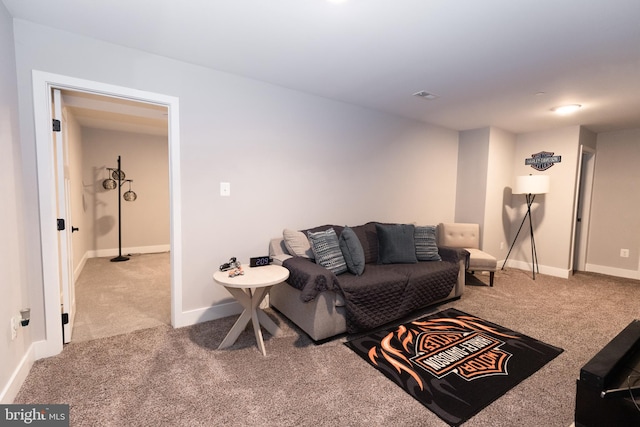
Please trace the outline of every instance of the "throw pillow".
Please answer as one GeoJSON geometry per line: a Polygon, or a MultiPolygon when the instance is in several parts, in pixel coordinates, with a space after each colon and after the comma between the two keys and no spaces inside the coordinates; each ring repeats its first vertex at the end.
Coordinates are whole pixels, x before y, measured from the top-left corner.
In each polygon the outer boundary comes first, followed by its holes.
{"type": "Polygon", "coordinates": [[[376,263],[378,259],[378,240],[376,228],[376,222],[369,222],[365,224],[353,227],[352,229],[358,238],[363,248],[365,259],[365,264],[376,263]]]}
{"type": "Polygon", "coordinates": [[[378,263],[382,264],[401,263],[417,263],[414,235],[415,231],[415,226],[411,224],[376,224],[379,246],[379,254],[378,263]]]}
{"type": "Polygon", "coordinates": [[[339,241],[339,245],[347,266],[349,272],[359,276],[364,272],[365,266],[365,257],[363,248],[361,243],[355,232],[350,228],[345,226],[345,227],[340,235],[339,241]]]}
{"type": "Polygon", "coordinates": [[[285,229],[283,232],[283,237],[285,246],[290,255],[303,257],[308,258],[313,258],[313,253],[309,241],[306,235],[300,231],[285,229]]]}
{"type": "Polygon", "coordinates": [[[345,260],[340,249],[338,238],[333,228],[327,229],[329,230],[318,232],[308,232],[309,241],[313,252],[315,256],[316,263],[328,269],[337,275],[346,272],[347,268],[345,260]]]}
{"type": "Polygon", "coordinates": [[[441,261],[436,242],[436,226],[416,226],[414,235],[416,256],[419,261],[441,261]]]}

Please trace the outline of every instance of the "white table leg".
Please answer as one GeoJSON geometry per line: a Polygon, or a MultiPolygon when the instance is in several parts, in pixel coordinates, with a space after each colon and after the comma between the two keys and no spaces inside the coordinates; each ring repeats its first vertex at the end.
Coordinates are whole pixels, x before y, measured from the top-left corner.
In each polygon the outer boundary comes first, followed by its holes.
{"type": "Polygon", "coordinates": [[[217,349],[222,349],[227,348],[234,344],[237,339],[242,332],[246,327],[248,323],[251,318],[251,310],[245,309],[229,331],[222,342],[217,349]]]}
{"type": "Polygon", "coordinates": [[[251,306],[251,316],[255,335],[257,344],[263,355],[266,356],[266,351],[262,334],[260,324],[258,313],[263,311],[258,307],[267,294],[270,288],[271,287],[260,287],[262,288],[252,289],[251,306]]]}
{"type": "Polygon", "coordinates": [[[271,286],[266,287],[262,287],[251,290],[246,290],[229,287],[227,289],[245,309],[240,316],[217,349],[223,349],[233,345],[250,320],[252,321],[255,336],[258,347],[264,356],[266,356],[266,351],[260,325],[264,326],[266,330],[270,332],[272,336],[277,336],[281,334],[280,328],[259,307],[260,304],[267,294],[271,286]]]}
{"type": "Polygon", "coordinates": [[[276,337],[281,335],[282,331],[275,322],[260,309],[259,309],[257,313],[258,318],[260,323],[272,336],[276,337]]]}
{"type": "Polygon", "coordinates": [[[225,337],[221,344],[219,345],[218,349],[223,349],[233,345],[239,336],[246,327],[251,317],[251,298],[249,294],[242,289],[234,288],[226,288],[244,308],[244,310],[225,337]]]}
{"type": "Polygon", "coordinates": [[[251,313],[252,315],[252,319],[253,327],[257,344],[264,357],[266,355],[266,350],[264,344],[263,338],[260,325],[258,318],[257,312],[254,308],[251,313]]]}

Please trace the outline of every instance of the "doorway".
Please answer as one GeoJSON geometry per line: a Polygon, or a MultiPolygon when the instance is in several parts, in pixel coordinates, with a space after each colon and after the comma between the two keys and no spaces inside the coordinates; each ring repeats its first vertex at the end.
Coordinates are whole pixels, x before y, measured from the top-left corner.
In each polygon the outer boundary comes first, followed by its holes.
{"type": "Polygon", "coordinates": [[[181,246],[180,183],[179,103],[177,98],[171,96],[43,72],[33,71],[33,92],[38,179],[38,189],[42,259],[44,313],[44,339],[35,343],[35,359],[56,355],[62,351],[63,331],[61,317],[64,321],[64,314],[61,310],[62,293],[60,278],[60,257],[65,255],[60,253],[58,245],[58,231],[56,227],[57,211],[55,181],[55,167],[51,127],[52,89],[77,91],[107,97],[163,106],[167,108],[169,163],[171,298],[171,323],[174,327],[182,326],[181,312],[182,300],[181,271],[182,250],[181,246]]]}
{"type": "Polygon", "coordinates": [[[72,229],[70,263],[72,272],[69,297],[68,323],[64,327],[64,342],[79,342],[121,334],[170,323],[170,241],[168,139],[167,107],[78,91],[54,89],[54,105],[59,103],[62,110],[61,139],[65,140],[68,153],[65,172],[70,177],[72,189],[67,196],[67,222],[72,229]],[[111,176],[121,162],[124,181],[118,182],[111,176]],[[113,264],[118,259],[122,264],[113,264]]]}
{"type": "Polygon", "coordinates": [[[574,227],[574,245],[572,264],[572,271],[586,271],[586,266],[588,246],[588,235],[590,220],[591,205],[593,181],[595,169],[595,159],[596,154],[594,150],[581,145],[581,151],[579,165],[579,175],[574,227]]]}

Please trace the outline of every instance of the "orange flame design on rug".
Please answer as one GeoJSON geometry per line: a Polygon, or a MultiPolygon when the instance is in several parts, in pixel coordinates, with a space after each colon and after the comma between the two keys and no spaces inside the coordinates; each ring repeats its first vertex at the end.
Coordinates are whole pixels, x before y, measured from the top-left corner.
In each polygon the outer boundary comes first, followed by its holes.
{"type": "Polygon", "coordinates": [[[499,336],[507,338],[518,338],[518,337],[500,332],[496,329],[483,323],[481,319],[473,316],[461,316],[457,318],[443,318],[433,319],[426,321],[416,321],[412,322],[407,325],[400,325],[396,331],[390,333],[383,338],[380,343],[380,347],[374,346],[369,350],[368,354],[369,358],[374,365],[378,366],[378,358],[382,357],[392,366],[396,369],[399,374],[403,371],[415,379],[421,390],[424,390],[424,385],[420,377],[412,367],[410,360],[406,357],[404,353],[410,353],[409,346],[415,344],[416,337],[421,333],[431,331],[484,331],[499,336]],[[400,342],[400,348],[396,348],[393,344],[395,339],[400,342]]]}

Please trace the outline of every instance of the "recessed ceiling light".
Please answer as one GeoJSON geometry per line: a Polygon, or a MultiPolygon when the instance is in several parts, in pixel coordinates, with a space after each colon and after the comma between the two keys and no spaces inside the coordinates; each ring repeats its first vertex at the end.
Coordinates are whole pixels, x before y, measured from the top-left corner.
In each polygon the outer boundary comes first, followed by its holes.
{"type": "Polygon", "coordinates": [[[561,115],[565,115],[570,114],[577,111],[577,110],[581,108],[581,104],[568,104],[570,105],[565,105],[553,108],[551,111],[561,115]]]}
{"type": "Polygon", "coordinates": [[[434,100],[438,98],[439,98],[439,96],[432,93],[430,93],[426,91],[419,91],[413,94],[413,96],[415,96],[428,100],[434,100]]]}
{"type": "Polygon", "coordinates": [[[325,0],[331,3],[335,3],[337,4],[346,2],[348,0],[325,0]]]}

